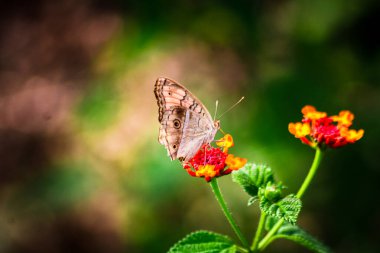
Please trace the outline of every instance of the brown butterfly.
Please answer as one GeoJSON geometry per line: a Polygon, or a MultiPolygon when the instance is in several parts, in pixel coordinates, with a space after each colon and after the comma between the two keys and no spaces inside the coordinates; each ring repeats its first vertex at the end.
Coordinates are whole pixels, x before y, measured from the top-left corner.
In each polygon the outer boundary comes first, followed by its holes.
{"type": "Polygon", "coordinates": [[[207,144],[214,140],[215,135],[220,127],[219,121],[214,121],[210,114],[203,104],[189,91],[184,87],[178,83],[168,78],[161,77],[156,80],[154,91],[159,109],[159,120],[160,124],[159,137],[159,142],[166,147],[168,154],[172,160],[188,161],[193,157],[203,144],[207,144]]]}

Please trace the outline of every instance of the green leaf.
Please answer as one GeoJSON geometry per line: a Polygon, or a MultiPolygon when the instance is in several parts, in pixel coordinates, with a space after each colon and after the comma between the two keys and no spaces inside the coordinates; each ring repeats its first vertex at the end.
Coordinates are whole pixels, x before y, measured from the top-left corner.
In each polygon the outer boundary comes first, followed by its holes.
{"type": "Polygon", "coordinates": [[[260,206],[261,210],[267,214],[267,215],[272,216],[279,219],[284,217],[284,220],[289,222],[293,224],[297,221],[298,215],[301,209],[302,205],[301,200],[294,195],[295,194],[290,194],[284,198],[279,201],[275,203],[270,202],[268,199],[264,198],[261,199],[260,206]]]}
{"type": "Polygon", "coordinates": [[[249,206],[253,204],[258,200],[259,200],[259,197],[258,196],[254,196],[254,197],[249,198],[248,202],[248,206],[249,206]]]}
{"type": "Polygon", "coordinates": [[[290,240],[295,242],[305,247],[314,252],[321,253],[329,253],[332,251],[322,243],[312,236],[297,226],[288,223],[283,225],[273,237],[273,241],[275,239],[281,239],[279,238],[290,240]]]}
{"type": "Polygon", "coordinates": [[[236,253],[236,247],[231,239],[226,236],[211,232],[207,231],[197,231],[188,235],[173,246],[167,253],[236,253]]]}
{"type": "Polygon", "coordinates": [[[257,196],[259,187],[265,187],[268,182],[273,182],[274,180],[273,174],[271,168],[264,165],[258,165],[251,163],[249,163],[239,170],[233,171],[232,176],[233,181],[241,185],[248,194],[252,196],[257,196]]]}

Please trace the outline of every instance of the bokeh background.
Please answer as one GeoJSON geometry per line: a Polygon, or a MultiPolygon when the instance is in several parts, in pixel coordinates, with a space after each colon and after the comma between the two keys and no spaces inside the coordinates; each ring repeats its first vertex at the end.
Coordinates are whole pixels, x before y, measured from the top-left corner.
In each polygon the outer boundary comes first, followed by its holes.
{"type": "MultiPolygon", "coordinates": [[[[221,119],[222,128],[234,136],[236,145],[232,152],[253,162],[266,163],[272,167],[278,179],[284,182],[290,192],[295,192],[304,178],[313,158],[313,151],[288,133],[287,123],[301,120],[300,108],[308,103],[333,115],[345,108],[354,112],[356,117],[353,128],[365,128],[365,137],[356,144],[328,152],[315,179],[305,196],[299,224],[328,245],[336,252],[379,252],[380,209],[379,204],[380,62],[380,3],[374,0],[262,1],[229,1],[159,0],[151,1],[91,0],[33,1],[16,0],[2,2],[0,13],[0,252],[163,252],[192,230],[205,229],[234,236],[205,181],[188,176],[177,161],[171,163],[163,146],[158,143],[157,105],[153,93],[154,82],[158,76],[170,77],[185,85],[202,100],[213,114],[218,99],[220,113],[244,95],[247,99],[221,119]]],[[[252,237],[257,224],[258,206],[247,207],[248,196],[228,177],[220,178],[222,190],[245,235],[252,237]]],[[[277,241],[268,248],[268,252],[308,252],[291,242],[277,241]]]]}

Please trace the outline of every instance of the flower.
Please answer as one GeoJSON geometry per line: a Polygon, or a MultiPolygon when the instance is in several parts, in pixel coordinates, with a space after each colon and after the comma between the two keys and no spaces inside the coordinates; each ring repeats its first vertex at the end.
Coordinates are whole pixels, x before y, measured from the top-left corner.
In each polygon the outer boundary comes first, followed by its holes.
{"type": "Polygon", "coordinates": [[[306,144],[312,147],[324,145],[333,148],[337,148],[352,143],[354,143],[364,135],[364,129],[357,130],[349,129],[355,116],[350,111],[346,110],[340,112],[339,115],[328,116],[325,112],[318,112],[315,107],[308,105],[302,108],[303,117],[302,122],[293,123],[289,123],[288,128],[289,132],[306,144]]]}
{"type": "Polygon", "coordinates": [[[226,134],[224,137],[217,141],[216,142],[217,146],[222,147],[223,147],[223,152],[227,152],[229,148],[234,146],[234,144],[232,136],[230,134],[226,134]]]}
{"type": "Polygon", "coordinates": [[[183,166],[191,176],[198,177],[203,177],[208,183],[213,177],[218,177],[229,174],[234,170],[238,170],[246,164],[247,160],[243,158],[237,157],[231,154],[228,154],[228,149],[234,145],[233,139],[231,135],[227,134],[224,137],[216,141],[218,148],[213,147],[209,144],[203,145],[193,158],[186,163],[183,163],[183,166]]]}

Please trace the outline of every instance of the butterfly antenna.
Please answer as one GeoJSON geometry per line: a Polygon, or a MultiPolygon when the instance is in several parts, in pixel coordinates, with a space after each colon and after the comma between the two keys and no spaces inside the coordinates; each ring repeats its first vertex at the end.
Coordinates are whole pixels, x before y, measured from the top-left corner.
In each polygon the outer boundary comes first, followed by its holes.
{"type": "Polygon", "coordinates": [[[218,120],[224,115],[238,105],[245,97],[244,96],[240,98],[239,101],[238,101],[234,104],[226,111],[221,114],[218,118],[218,120]]]}
{"type": "Polygon", "coordinates": [[[214,121],[215,121],[218,108],[218,100],[216,100],[215,110],[214,117],[214,121]]]}

